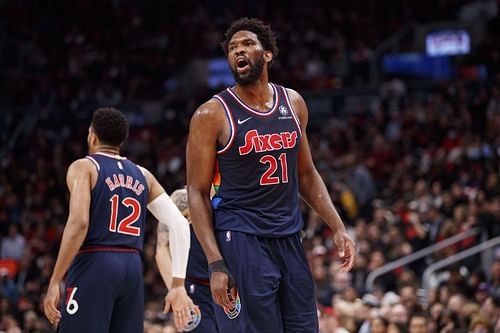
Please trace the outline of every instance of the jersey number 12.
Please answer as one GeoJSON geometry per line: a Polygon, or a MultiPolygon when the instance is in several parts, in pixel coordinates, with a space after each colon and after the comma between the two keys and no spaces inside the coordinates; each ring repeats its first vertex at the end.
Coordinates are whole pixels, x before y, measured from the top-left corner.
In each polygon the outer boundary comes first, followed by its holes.
{"type": "Polygon", "coordinates": [[[131,197],[127,197],[121,200],[121,204],[132,209],[131,213],[127,216],[117,223],[118,212],[119,204],[119,196],[116,194],[110,198],[111,204],[111,211],[109,229],[110,232],[116,232],[128,235],[135,236],[140,236],[140,228],[132,225],[134,223],[139,219],[141,211],[141,206],[137,199],[131,197]]]}

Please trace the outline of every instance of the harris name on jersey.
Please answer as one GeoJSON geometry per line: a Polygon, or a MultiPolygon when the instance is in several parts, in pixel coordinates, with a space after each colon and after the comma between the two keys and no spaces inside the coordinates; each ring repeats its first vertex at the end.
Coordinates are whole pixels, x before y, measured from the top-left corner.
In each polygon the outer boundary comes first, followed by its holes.
{"type": "Polygon", "coordinates": [[[110,191],[114,191],[117,187],[123,187],[132,190],[135,194],[140,195],[144,191],[145,187],[139,180],[135,179],[131,176],[122,174],[113,174],[111,178],[108,176],[105,180],[106,184],[107,184],[110,191]]]}

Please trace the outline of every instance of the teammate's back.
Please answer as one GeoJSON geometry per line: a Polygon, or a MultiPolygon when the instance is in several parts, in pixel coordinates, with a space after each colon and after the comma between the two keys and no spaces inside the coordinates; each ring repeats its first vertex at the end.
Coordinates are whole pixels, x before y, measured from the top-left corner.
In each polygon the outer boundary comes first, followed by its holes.
{"type": "Polygon", "coordinates": [[[184,286],[190,239],[188,223],[172,202],[154,176],[147,170],[120,156],[119,151],[128,134],[129,127],[126,117],[118,110],[111,108],[102,108],[94,112],[87,140],[90,155],[75,161],[68,168],[66,180],[70,194],[68,219],[63,234],[60,248],[44,301],[44,311],[50,323],[59,324],[58,332],[84,333],[93,332],[126,333],[142,332],[144,328],[144,286],[141,254],[143,246],[145,217],[147,209],[170,231],[172,248],[172,285],[165,299],[165,312],[173,308],[175,324],[178,330],[184,329],[194,308],[192,301],[187,294],[184,286]],[[65,291],[61,294],[60,285],[65,275],[65,291]],[[63,300],[59,311],[59,300],[63,300]]]}
{"type": "Polygon", "coordinates": [[[86,157],[94,163],[97,170],[97,179],[91,195],[90,216],[90,221],[88,233],[82,247],[83,251],[107,246],[114,247],[131,248],[142,251],[144,234],[144,223],[147,210],[148,188],[145,176],[140,167],[124,157],[99,152],[86,157]]]}

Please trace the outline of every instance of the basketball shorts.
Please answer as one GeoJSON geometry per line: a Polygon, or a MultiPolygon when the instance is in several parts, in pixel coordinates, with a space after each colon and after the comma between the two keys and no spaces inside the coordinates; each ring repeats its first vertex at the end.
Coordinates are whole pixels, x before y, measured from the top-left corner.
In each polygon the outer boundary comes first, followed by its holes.
{"type": "Polygon", "coordinates": [[[201,319],[196,327],[186,331],[196,333],[219,333],[214,311],[214,306],[209,285],[199,283],[187,279],[185,283],[186,290],[193,301],[199,307],[201,314],[201,319]]]}
{"type": "Polygon", "coordinates": [[[220,306],[214,305],[220,332],[245,333],[318,333],[318,321],[313,280],[301,241],[299,233],[283,238],[264,238],[249,234],[232,231],[215,231],[218,244],[229,270],[235,279],[239,298],[235,303],[235,309],[227,312],[220,306]]]}
{"type": "Polygon", "coordinates": [[[77,255],[70,268],[66,280],[66,286],[63,296],[60,309],[62,316],[59,327],[58,332],[67,333],[142,333],[144,329],[144,288],[141,258],[140,253],[106,252],[108,251],[85,253],[77,255]]]}

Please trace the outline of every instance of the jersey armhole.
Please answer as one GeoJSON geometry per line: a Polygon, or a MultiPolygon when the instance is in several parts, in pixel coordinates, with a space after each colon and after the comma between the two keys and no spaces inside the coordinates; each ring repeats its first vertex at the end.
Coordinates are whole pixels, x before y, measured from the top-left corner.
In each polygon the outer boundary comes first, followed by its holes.
{"type": "Polygon", "coordinates": [[[98,173],[99,173],[100,169],[100,166],[98,162],[91,156],[86,156],[86,158],[92,162],[95,166],[98,173]]]}
{"type": "Polygon", "coordinates": [[[230,132],[229,140],[228,141],[224,146],[217,150],[217,155],[222,154],[226,152],[232,145],[234,141],[235,135],[235,127],[236,129],[235,123],[229,108],[225,101],[221,96],[217,95],[216,94],[213,98],[222,104],[223,107],[229,124],[230,132]]]}
{"type": "Polygon", "coordinates": [[[300,133],[302,133],[302,127],[299,119],[294,109],[289,96],[288,93],[287,89],[285,87],[281,87],[282,90],[285,98],[294,120],[300,133]]]}

